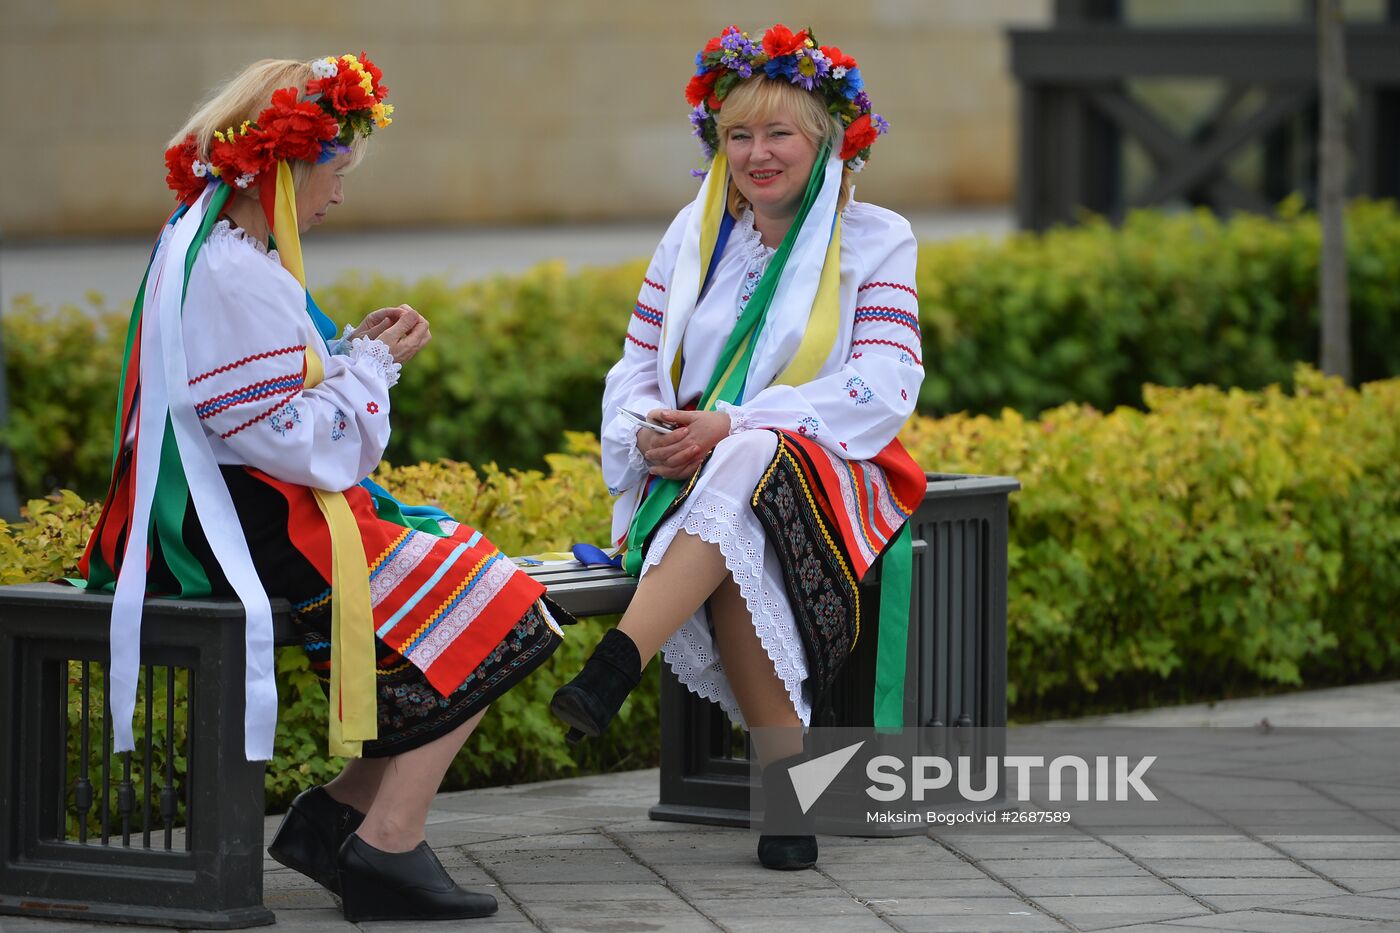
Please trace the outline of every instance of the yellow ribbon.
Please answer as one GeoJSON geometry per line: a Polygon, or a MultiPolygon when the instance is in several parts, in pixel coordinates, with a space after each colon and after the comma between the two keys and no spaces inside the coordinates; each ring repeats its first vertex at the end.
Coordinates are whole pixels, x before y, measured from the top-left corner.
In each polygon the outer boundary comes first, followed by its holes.
{"type": "Polygon", "coordinates": [[[332,614],[329,729],[329,754],[338,756],[361,757],[363,741],[377,739],[376,683],[373,617],[371,612],[368,574],[362,550],[355,554],[348,545],[359,545],[360,539],[354,517],[342,493],[313,489],[318,504],[329,526],[332,540],[332,614]]]}
{"type": "Polygon", "coordinates": [[[278,254],[285,269],[293,275],[305,289],[306,283],[302,253],[299,240],[299,227],[296,210],[296,194],[291,170],[286,161],[279,161],[277,170],[276,193],[274,212],[274,232],[277,242],[278,254]]]}
{"type": "Polygon", "coordinates": [[[828,357],[837,339],[840,322],[840,260],[841,218],[838,213],[824,260],[817,291],[804,335],[790,363],[774,380],[772,384],[798,386],[814,380],[828,357]]]}
{"type": "MultiPolygon", "coordinates": [[[[700,271],[699,288],[703,289],[705,280],[718,239],[722,216],[727,209],[727,200],[729,188],[727,158],[722,150],[714,155],[709,171],[702,210],[699,244],[700,254],[700,271]]],[[[678,392],[683,368],[683,353],[679,348],[671,366],[671,376],[674,388],[678,392]]],[[[670,314],[663,317],[661,346],[666,346],[665,330],[671,319],[670,314]]],[[[695,300],[698,305],[698,294],[695,300]]]]}
{"type": "MultiPolygon", "coordinates": [[[[328,729],[330,755],[360,758],[364,741],[377,739],[376,658],[368,569],[358,525],[342,492],[313,489],[314,497],[329,527],[332,548],[331,657],[328,729]]],[[[291,172],[285,160],[278,165],[274,228],[279,255],[284,266],[305,288],[305,281],[291,172]]],[[[324,364],[310,346],[305,351],[305,388],[312,388],[324,380],[324,364]]]]}

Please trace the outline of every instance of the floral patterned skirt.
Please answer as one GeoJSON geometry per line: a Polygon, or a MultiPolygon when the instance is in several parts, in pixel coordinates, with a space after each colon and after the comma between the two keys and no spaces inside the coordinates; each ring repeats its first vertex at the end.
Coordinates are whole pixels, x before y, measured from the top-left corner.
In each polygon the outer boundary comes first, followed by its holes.
{"type": "MultiPolygon", "coordinates": [[[[860,533],[863,513],[880,505],[853,489],[883,487],[883,468],[871,462],[845,462],[803,438],[782,431],[744,431],[722,440],[683,493],[679,495],[646,544],[643,574],[659,563],[678,534],[686,532],[718,547],[750,613],[757,637],[786,688],[798,718],[805,724],[832,686],[865,628],[858,585],[870,566],[861,549],[878,556],[875,534],[863,535],[859,545],[850,544],[853,531],[860,533]]],[[[663,645],[662,655],[682,684],[696,694],[720,704],[735,722],[744,722],[718,650],[704,607],[663,645]]]]}
{"type": "MultiPolygon", "coordinates": [[[[364,743],[363,756],[369,758],[392,756],[423,745],[451,731],[488,706],[545,661],[562,642],[552,618],[565,615],[561,609],[544,599],[531,606],[505,637],[454,692],[444,697],[430,684],[420,670],[382,641],[376,638],[377,664],[376,670],[378,739],[364,743]]],[[[331,651],[329,607],[309,613],[298,613],[294,618],[306,651],[324,690],[328,693],[331,651]]]]}
{"type": "MultiPolygon", "coordinates": [[[[547,660],[562,640],[558,622],[573,622],[568,613],[542,596],[526,606],[524,611],[455,688],[441,693],[420,669],[379,638],[375,638],[378,739],[363,743],[364,758],[392,756],[426,744],[451,731],[483,709],[547,660]]],[[[221,468],[234,503],[259,577],[269,596],[285,598],[293,604],[293,623],[323,688],[329,693],[331,609],[327,580],[295,544],[289,531],[290,508],[283,492],[244,467],[228,466],[221,468]]],[[[191,555],[203,566],[215,595],[233,596],[233,591],[212,555],[192,506],[186,514],[182,537],[191,555]]],[[[155,537],[147,587],[152,592],[178,592],[178,586],[155,537]]]]}

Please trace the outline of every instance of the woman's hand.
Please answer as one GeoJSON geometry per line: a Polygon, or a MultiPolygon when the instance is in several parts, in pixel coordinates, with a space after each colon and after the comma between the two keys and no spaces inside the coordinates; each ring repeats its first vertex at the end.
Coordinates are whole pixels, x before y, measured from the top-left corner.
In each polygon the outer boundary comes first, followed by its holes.
{"type": "Polygon", "coordinates": [[[638,433],[638,448],[651,466],[650,473],[664,478],[687,479],[695,473],[706,456],[730,432],[730,420],[727,414],[720,412],[700,412],[665,409],[656,409],[647,414],[649,420],[677,424],[677,429],[667,435],[641,428],[638,433]]]}
{"type": "Polygon", "coordinates": [[[370,313],[350,335],[350,339],[361,336],[380,340],[386,344],[396,362],[402,363],[411,358],[430,341],[431,335],[428,323],[424,317],[409,305],[405,304],[392,308],[382,308],[370,313]]]}

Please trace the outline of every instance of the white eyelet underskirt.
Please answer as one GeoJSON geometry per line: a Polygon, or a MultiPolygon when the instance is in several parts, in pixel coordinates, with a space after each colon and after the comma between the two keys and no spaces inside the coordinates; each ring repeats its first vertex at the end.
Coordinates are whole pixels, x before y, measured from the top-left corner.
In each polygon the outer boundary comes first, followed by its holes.
{"type": "MultiPolygon", "coordinates": [[[[662,559],[677,534],[685,531],[718,546],[748,608],[757,636],[783,683],[803,726],[810,724],[811,704],[805,682],[808,676],[805,654],[784,585],[778,559],[749,503],[754,489],[776,453],[777,436],[768,430],[738,432],[720,443],[684,504],[657,529],[642,569],[642,577],[662,559]]],[[[723,667],[703,606],[662,646],[662,656],[682,684],[701,697],[718,703],[735,723],[745,725],[742,713],[723,667]]]]}

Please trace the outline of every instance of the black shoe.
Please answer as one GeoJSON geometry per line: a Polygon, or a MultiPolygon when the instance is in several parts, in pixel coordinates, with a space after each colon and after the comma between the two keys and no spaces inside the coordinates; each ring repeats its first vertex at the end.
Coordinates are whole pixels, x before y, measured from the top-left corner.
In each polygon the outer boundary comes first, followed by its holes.
{"type": "Polygon", "coordinates": [[[349,922],[464,919],[488,916],[497,912],[497,900],[492,895],[464,890],[454,882],[425,841],[409,852],[391,853],[379,850],[352,834],[344,843],[338,857],[344,914],[349,922]]]}
{"type": "Polygon", "coordinates": [[[363,821],[364,815],[349,805],[338,802],[321,786],[314,786],[295,798],[278,829],[267,851],[276,861],[309,877],[336,894],[341,893],[336,863],[336,855],[344,841],[363,821]]]}
{"type": "Polygon", "coordinates": [[[557,690],[551,702],[551,711],[572,728],[567,736],[569,742],[578,742],[583,736],[598,737],[606,729],[632,690],[641,682],[641,660],[635,643],[625,634],[616,629],[607,631],[584,667],[574,679],[557,690]]]}
{"type": "Polygon", "coordinates": [[[763,867],[774,870],[798,870],[812,868],[817,861],[818,849],[813,818],[802,812],[788,769],[805,761],[805,755],[799,754],[770,764],[763,768],[761,781],[765,800],[764,827],[782,831],[761,835],[757,847],[757,855],[763,867]]]}

